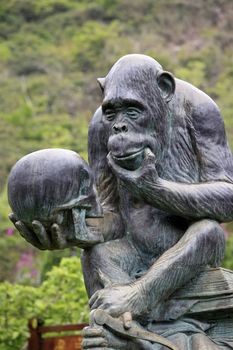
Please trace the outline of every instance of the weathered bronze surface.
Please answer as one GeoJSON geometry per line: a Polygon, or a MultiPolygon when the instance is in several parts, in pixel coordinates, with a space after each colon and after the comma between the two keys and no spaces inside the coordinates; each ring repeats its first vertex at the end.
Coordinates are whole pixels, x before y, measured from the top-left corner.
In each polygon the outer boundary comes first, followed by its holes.
{"type": "MultiPolygon", "coordinates": [[[[89,155],[90,175],[95,179],[92,193],[99,192],[94,203],[101,203],[104,215],[88,215],[88,209],[73,201],[68,207],[65,199],[59,206],[59,220],[55,217],[46,228],[42,218],[34,218],[34,224],[28,223],[14,213],[10,217],[24,238],[41,249],[57,249],[72,245],[83,247],[82,261],[84,277],[91,308],[90,326],[84,330],[83,349],[149,349],[153,350],[172,349],[188,350],[207,349],[233,349],[233,273],[219,267],[224,254],[225,245],[224,234],[221,223],[233,220],[233,158],[227,143],[224,124],[217,106],[211,98],[190,84],[173,77],[171,73],[164,71],[160,64],[148,56],[134,54],[122,57],[112,68],[106,77],[98,80],[103,93],[103,102],[94,115],[89,128],[89,155]],[[62,220],[75,211],[69,222],[69,235],[62,220]],[[51,234],[54,224],[57,232],[51,234]]],[[[52,181],[58,192],[62,182],[58,174],[52,181]]],[[[82,189],[83,180],[81,176],[79,180],[82,189]]],[[[13,182],[8,185],[11,192],[13,182]]]]}

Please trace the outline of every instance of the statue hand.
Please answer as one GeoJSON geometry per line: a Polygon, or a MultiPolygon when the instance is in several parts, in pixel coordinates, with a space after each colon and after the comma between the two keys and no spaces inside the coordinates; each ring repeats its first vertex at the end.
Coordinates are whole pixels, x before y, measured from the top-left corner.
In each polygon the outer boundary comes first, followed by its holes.
{"type": "Polygon", "coordinates": [[[141,165],[138,169],[134,170],[128,170],[119,166],[113,159],[110,152],[107,156],[108,163],[113,172],[116,176],[118,178],[123,181],[123,182],[127,187],[131,188],[135,191],[141,187],[144,181],[149,181],[153,183],[156,183],[158,179],[158,174],[155,165],[156,161],[155,156],[149,148],[146,148],[144,152],[145,152],[143,161],[141,165]]]}
{"type": "MultiPolygon", "coordinates": [[[[122,350],[132,350],[130,349],[138,350],[145,349],[142,343],[145,342],[137,339],[133,339],[125,338],[124,335],[119,336],[112,331],[103,326],[97,325],[94,318],[94,309],[90,314],[90,326],[83,328],[83,336],[84,338],[82,344],[82,348],[85,350],[115,350],[113,349],[122,350]]],[[[140,325],[131,320],[130,326],[125,326],[128,319],[127,316],[125,320],[124,317],[121,321],[126,329],[129,329],[134,323],[137,324],[137,327],[140,327],[140,325]]],[[[149,349],[148,347],[145,348],[149,349]]]]}
{"type": "Polygon", "coordinates": [[[49,232],[39,220],[34,220],[30,228],[17,218],[17,216],[13,213],[9,214],[9,218],[19,232],[22,237],[28,242],[37,248],[41,250],[47,250],[62,249],[73,246],[79,246],[80,241],[74,234],[66,232],[66,228],[61,224],[59,220],[50,225],[49,232]]]}
{"type": "Polygon", "coordinates": [[[9,214],[9,218],[12,222],[23,238],[37,248],[43,250],[62,249],[68,246],[68,245],[59,225],[55,222],[51,227],[50,234],[47,233],[45,228],[41,222],[36,220],[32,221],[32,229],[26,226],[22,221],[18,220],[17,216],[13,213],[9,214]]]}
{"type": "Polygon", "coordinates": [[[82,348],[85,350],[102,350],[100,349],[106,350],[121,349],[123,350],[128,349],[127,345],[128,341],[126,339],[118,337],[103,327],[95,325],[91,325],[91,326],[84,328],[83,333],[84,338],[82,342],[82,348]]]}
{"type": "Polygon", "coordinates": [[[89,304],[92,310],[99,308],[107,311],[110,315],[114,317],[118,317],[126,313],[131,313],[132,317],[136,318],[139,316],[144,315],[147,311],[145,296],[141,289],[139,284],[132,283],[127,285],[115,285],[100,290],[94,293],[90,299],[89,304]]]}

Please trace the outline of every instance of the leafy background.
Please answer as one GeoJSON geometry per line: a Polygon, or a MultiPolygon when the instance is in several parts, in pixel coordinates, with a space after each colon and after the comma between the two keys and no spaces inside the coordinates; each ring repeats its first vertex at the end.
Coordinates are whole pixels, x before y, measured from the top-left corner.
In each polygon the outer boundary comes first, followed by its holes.
{"type": "MultiPolygon", "coordinates": [[[[100,92],[95,78],[105,75],[113,63],[121,56],[128,53],[144,53],[156,58],[164,67],[179,78],[187,80],[203,90],[215,99],[221,109],[225,122],[230,145],[233,147],[233,20],[233,2],[229,0],[50,0],[0,0],[0,185],[0,350],[21,349],[27,337],[27,319],[33,316],[39,316],[45,319],[47,323],[79,322],[86,319],[88,314],[87,302],[82,281],[78,250],[74,249],[61,252],[39,252],[23,241],[12,227],[7,217],[10,210],[7,203],[7,176],[12,166],[21,156],[38,149],[53,147],[60,147],[76,150],[87,160],[87,129],[90,118],[101,101],[100,92]]],[[[233,228],[230,224],[225,226],[227,241],[227,248],[224,266],[233,268],[233,228]]]]}

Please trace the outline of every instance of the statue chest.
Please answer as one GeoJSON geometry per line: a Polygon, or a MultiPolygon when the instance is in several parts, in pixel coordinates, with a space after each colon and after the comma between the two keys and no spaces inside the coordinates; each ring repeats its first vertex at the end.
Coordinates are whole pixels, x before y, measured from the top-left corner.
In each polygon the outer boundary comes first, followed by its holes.
{"type": "Polygon", "coordinates": [[[137,202],[134,200],[130,200],[130,204],[125,209],[123,215],[127,233],[138,251],[144,256],[144,252],[151,258],[159,257],[165,251],[175,244],[180,238],[186,230],[186,225],[181,218],[175,218],[170,216],[158,209],[141,202],[137,202]]]}

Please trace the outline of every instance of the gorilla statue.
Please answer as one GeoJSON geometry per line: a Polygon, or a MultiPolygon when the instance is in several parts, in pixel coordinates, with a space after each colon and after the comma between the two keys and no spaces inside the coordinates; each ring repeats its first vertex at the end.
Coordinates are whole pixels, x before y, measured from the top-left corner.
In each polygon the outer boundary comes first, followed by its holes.
{"type": "MultiPolygon", "coordinates": [[[[157,61],[145,55],[132,54],[123,57],[116,62],[106,77],[98,79],[103,95],[103,102],[93,116],[89,129],[89,162],[103,211],[103,218],[86,218],[86,226],[92,231],[102,235],[103,239],[94,244],[83,245],[82,262],[84,278],[90,302],[91,312],[90,326],[84,330],[83,348],[87,350],[108,349],[160,350],[164,349],[199,350],[233,349],[233,272],[219,268],[225,249],[224,232],[220,223],[233,220],[233,158],[226,139],[224,124],[217,106],[211,98],[187,82],[174,78],[171,73],[165,71],[157,61]]],[[[79,245],[69,235],[65,242],[60,229],[54,237],[40,223],[34,230],[27,227],[12,214],[11,218],[23,236],[33,244],[36,238],[45,249],[59,248],[72,245],[79,245]]]]}

